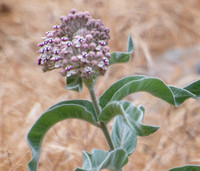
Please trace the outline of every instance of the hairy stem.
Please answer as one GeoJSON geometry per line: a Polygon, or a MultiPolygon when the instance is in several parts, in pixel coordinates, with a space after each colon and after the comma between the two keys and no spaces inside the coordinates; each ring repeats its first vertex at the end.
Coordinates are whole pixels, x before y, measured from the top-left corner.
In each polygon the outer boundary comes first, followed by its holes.
{"type": "MultiPolygon", "coordinates": [[[[109,146],[110,150],[110,151],[114,150],[114,145],[111,138],[109,131],[106,125],[102,122],[100,122],[100,127],[102,130],[109,146]]],[[[89,94],[90,92],[91,99],[93,103],[95,110],[98,116],[99,115],[100,115],[101,110],[98,104],[97,98],[95,92],[94,87],[90,88],[88,88],[89,90],[89,94]]]]}

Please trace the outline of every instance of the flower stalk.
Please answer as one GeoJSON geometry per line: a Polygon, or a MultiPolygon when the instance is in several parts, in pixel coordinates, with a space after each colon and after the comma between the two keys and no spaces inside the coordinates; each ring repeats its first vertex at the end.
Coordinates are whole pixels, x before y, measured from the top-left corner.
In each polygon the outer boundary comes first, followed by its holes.
{"type": "MultiPolygon", "coordinates": [[[[109,146],[110,151],[114,150],[114,145],[112,140],[108,129],[106,125],[104,124],[106,123],[100,122],[99,121],[99,125],[104,135],[109,146]]],[[[95,111],[97,115],[96,117],[98,118],[99,114],[100,116],[101,111],[100,107],[99,107],[95,91],[94,86],[89,87],[91,88],[88,87],[88,88],[92,102],[95,109],[95,111]]]]}

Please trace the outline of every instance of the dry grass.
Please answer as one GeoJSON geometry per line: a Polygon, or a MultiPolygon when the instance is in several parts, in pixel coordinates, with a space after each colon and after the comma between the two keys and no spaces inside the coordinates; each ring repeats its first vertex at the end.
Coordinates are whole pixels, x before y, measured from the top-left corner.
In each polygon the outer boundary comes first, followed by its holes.
{"type": "MultiPolygon", "coordinates": [[[[199,77],[195,72],[194,67],[200,59],[200,53],[198,49],[189,53],[189,57],[182,54],[179,58],[171,56],[166,57],[162,55],[165,51],[175,47],[184,48],[192,47],[200,44],[200,0],[176,0],[172,1],[146,0],[126,0],[122,1],[108,0],[76,0],[72,1],[60,0],[55,1],[51,0],[14,0],[10,1],[0,0],[0,170],[21,171],[27,170],[26,165],[32,155],[26,141],[26,135],[37,118],[50,106],[62,100],[77,99],[89,99],[86,89],[80,94],[64,90],[65,80],[55,71],[43,74],[36,64],[37,56],[37,44],[46,31],[51,29],[53,25],[59,23],[59,16],[67,14],[72,7],[82,11],[88,10],[96,18],[101,18],[106,25],[111,28],[111,39],[110,44],[112,51],[125,51],[128,34],[132,33],[135,46],[134,58],[129,64],[112,66],[107,74],[98,82],[97,87],[98,94],[102,93],[108,86],[121,77],[133,74],[146,74],[160,77],[170,84],[183,86],[199,77]]],[[[141,93],[127,98],[137,104],[142,103],[146,108],[147,114],[144,122],[162,126],[158,132],[148,137],[139,138],[137,149],[132,156],[129,163],[124,170],[132,170],[147,171],[154,170],[163,171],[175,166],[194,163],[200,164],[200,152],[198,146],[200,142],[199,133],[199,101],[191,100],[187,101],[178,109],[171,106],[149,95],[141,93]]],[[[81,166],[81,150],[89,151],[94,148],[108,149],[100,131],[84,122],[75,120],[67,120],[54,126],[48,133],[44,142],[39,167],[39,171],[50,171],[73,170],[77,165],[81,166]]]]}

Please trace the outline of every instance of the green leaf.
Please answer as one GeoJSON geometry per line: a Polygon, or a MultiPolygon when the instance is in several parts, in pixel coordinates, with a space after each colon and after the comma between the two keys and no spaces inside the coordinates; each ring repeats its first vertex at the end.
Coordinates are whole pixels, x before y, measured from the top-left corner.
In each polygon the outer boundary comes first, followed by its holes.
{"type": "Polygon", "coordinates": [[[115,119],[111,135],[111,137],[115,146],[115,148],[120,148],[124,149],[127,153],[129,155],[131,155],[134,151],[136,147],[137,143],[137,136],[131,129],[127,124],[122,116],[117,116],[115,119]]]}
{"type": "Polygon", "coordinates": [[[131,54],[133,52],[134,48],[134,47],[133,43],[132,38],[130,33],[128,40],[128,45],[127,52],[131,54]]]}
{"type": "Polygon", "coordinates": [[[130,60],[130,56],[133,52],[134,48],[131,36],[131,34],[128,39],[128,44],[127,53],[119,52],[113,52],[111,55],[111,57],[109,61],[110,65],[112,64],[121,63],[125,63],[129,61],[130,60]]]}
{"type": "Polygon", "coordinates": [[[89,101],[83,101],[85,100],[77,101],[67,101],[59,103],[53,106],[44,113],[37,121],[33,126],[28,134],[27,140],[30,147],[32,151],[32,158],[28,165],[29,169],[29,171],[36,171],[39,159],[42,144],[44,137],[47,132],[52,126],[60,121],[71,118],[80,119],[88,122],[96,126],[97,126],[96,122],[94,118],[94,114],[92,113],[95,109],[91,109],[91,105],[89,101]]]}
{"type": "Polygon", "coordinates": [[[194,94],[195,95],[197,96],[194,98],[200,98],[200,80],[199,80],[197,81],[196,81],[185,87],[183,88],[186,90],[194,94]]]}
{"type": "Polygon", "coordinates": [[[159,127],[150,126],[146,125],[143,125],[142,122],[144,115],[144,109],[142,106],[136,107],[134,104],[127,101],[112,101],[114,102],[110,103],[104,108],[103,109],[99,117],[99,121],[106,123],[107,123],[113,118],[118,115],[122,115],[124,119],[124,122],[127,124],[134,134],[141,136],[146,136],[151,134],[155,132],[159,127]]]}
{"type": "Polygon", "coordinates": [[[180,167],[170,169],[169,171],[200,171],[200,165],[190,165],[186,166],[180,167]]]}
{"type": "Polygon", "coordinates": [[[92,154],[88,154],[90,153],[84,151],[83,154],[83,164],[82,168],[76,168],[75,171],[99,171],[102,169],[110,169],[114,171],[117,171],[121,169],[128,161],[128,157],[126,153],[123,149],[116,149],[110,152],[109,152],[102,150],[94,149],[93,151],[92,149],[92,154]]]}
{"type": "Polygon", "coordinates": [[[104,108],[109,102],[116,101],[120,100],[128,95],[133,93],[142,91],[147,92],[151,94],[156,97],[160,98],[165,101],[173,105],[177,106],[183,103],[186,99],[191,98],[200,98],[200,88],[199,83],[200,85],[200,80],[195,82],[184,88],[179,88],[171,86],[167,86],[164,82],[157,78],[148,77],[144,76],[130,76],[124,78],[120,80],[115,83],[109,88],[106,91],[100,98],[99,103],[102,108],[104,108]]]}
{"type": "Polygon", "coordinates": [[[96,116],[95,111],[93,105],[90,101],[84,100],[71,100],[69,101],[63,101],[56,104],[49,108],[48,110],[52,110],[52,109],[61,105],[71,104],[75,104],[80,105],[86,108],[87,110],[88,111],[92,113],[93,115],[94,120],[97,122],[97,118],[94,117],[96,116]]]}
{"type": "Polygon", "coordinates": [[[76,76],[70,76],[72,77],[67,77],[66,80],[66,89],[71,90],[78,91],[76,92],[81,92],[82,90],[82,79],[80,77],[76,76]]]}

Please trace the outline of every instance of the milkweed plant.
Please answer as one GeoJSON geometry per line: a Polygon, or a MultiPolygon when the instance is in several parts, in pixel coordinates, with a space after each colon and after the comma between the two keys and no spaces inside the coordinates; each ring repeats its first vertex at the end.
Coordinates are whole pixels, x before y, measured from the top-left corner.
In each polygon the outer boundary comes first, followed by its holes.
{"type": "MultiPolygon", "coordinates": [[[[124,77],[109,87],[98,99],[95,93],[95,84],[99,76],[103,76],[111,65],[119,63],[124,63],[128,62],[134,49],[131,35],[129,36],[127,52],[115,52],[111,53],[109,48],[110,30],[101,20],[92,18],[89,12],[78,12],[73,8],[68,15],[60,18],[61,24],[54,26],[52,31],[47,32],[41,43],[39,43],[39,55],[38,63],[44,72],[56,69],[60,69],[60,74],[66,78],[66,89],[81,92],[83,84],[87,87],[92,101],[84,100],[71,100],[63,101],[52,106],[44,113],[40,117],[33,126],[28,134],[27,139],[29,145],[32,151],[32,158],[28,165],[29,171],[37,171],[42,143],[46,133],[53,126],[60,121],[67,119],[81,119],[99,128],[103,133],[109,147],[109,151],[98,149],[93,149],[91,153],[83,151],[83,166],[75,168],[75,171],[99,171],[103,169],[109,169],[115,171],[122,171],[124,166],[128,163],[129,158],[136,148],[138,136],[147,136],[157,131],[160,127],[147,125],[142,123],[145,111],[142,105],[138,106],[128,101],[122,99],[132,93],[143,91],[151,94],[177,107],[189,98],[200,99],[200,79],[183,88],[169,86],[159,79],[140,75],[124,77]],[[112,131],[109,131],[107,125],[114,117],[114,121],[112,131]]],[[[188,165],[171,169],[170,171],[195,171],[200,170],[200,165],[188,165]]]]}

